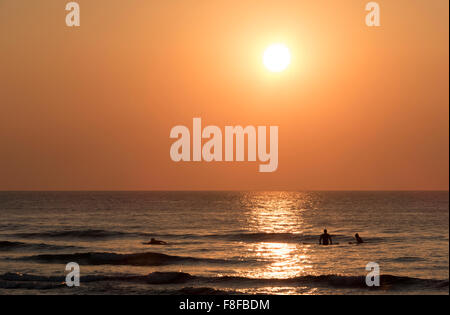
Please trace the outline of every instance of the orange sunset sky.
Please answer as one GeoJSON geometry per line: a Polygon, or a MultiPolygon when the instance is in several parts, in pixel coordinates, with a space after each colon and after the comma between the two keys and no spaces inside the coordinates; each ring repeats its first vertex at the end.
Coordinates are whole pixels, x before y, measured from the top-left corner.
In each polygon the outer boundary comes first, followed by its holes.
{"type": "Polygon", "coordinates": [[[243,1],[201,0],[154,1],[142,0],[79,0],[82,24],[78,29],[65,26],[65,1],[0,0],[0,190],[234,190],[247,189],[272,190],[447,190],[449,182],[449,2],[445,0],[380,0],[381,28],[370,28],[365,25],[365,1],[355,0],[285,1],[248,0],[243,1]],[[175,163],[170,159],[169,150],[174,140],[168,138],[171,128],[181,123],[192,129],[192,117],[201,117],[204,125],[279,126],[279,169],[273,173],[258,173],[259,162],[205,162],[175,163]],[[292,58],[290,66],[283,72],[271,73],[262,65],[262,55],[266,46],[280,41],[289,47],[292,58]]]}

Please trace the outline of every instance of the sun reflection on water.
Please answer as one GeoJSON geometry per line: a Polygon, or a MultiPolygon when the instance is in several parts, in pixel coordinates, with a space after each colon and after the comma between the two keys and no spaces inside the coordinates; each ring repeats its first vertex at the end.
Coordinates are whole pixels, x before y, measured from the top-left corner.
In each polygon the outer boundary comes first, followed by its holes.
{"type": "Polygon", "coordinates": [[[308,247],[301,247],[297,244],[281,243],[274,243],[262,242],[251,245],[248,250],[257,256],[261,260],[269,262],[264,267],[252,270],[247,276],[268,279],[282,279],[293,278],[305,274],[311,266],[309,263],[308,247]]]}
{"type": "Polygon", "coordinates": [[[262,192],[255,194],[247,194],[243,196],[243,202],[248,210],[247,215],[247,225],[249,229],[255,232],[276,233],[303,233],[304,223],[302,216],[303,209],[302,204],[308,201],[309,196],[306,194],[297,193],[296,198],[292,198],[292,196],[285,192],[262,192]]]}
{"type": "Polygon", "coordinates": [[[273,279],[280,279],[293,278],[308,274],[308,270],[313,267],[310,262],[310,246],[306,245],[300,244],[299,237],[306,227],[302,214],[304,210],[301,203],[308,202],[308,194],[302,196],[300,192],[294,199],[292,196],[285,196],[283,191],[279,193],[273,192],[264,193],[248,194],[243,196],[245,204],[247,208],[247,226],[250,232],[255,233],[261,233],[261,241],[247,245],[247,251],[246,255],[256,257],[258,261],[265,262],[264,266],[258,267],[254,269],[245,271],[245,276],[254,278],[273,279]]]}

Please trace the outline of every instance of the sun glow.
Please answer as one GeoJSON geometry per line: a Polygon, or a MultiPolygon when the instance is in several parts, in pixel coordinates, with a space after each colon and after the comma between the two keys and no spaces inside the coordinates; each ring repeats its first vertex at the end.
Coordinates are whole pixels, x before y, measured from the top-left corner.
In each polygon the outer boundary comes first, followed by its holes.
{"type": "Polygon", "coordinates": [[[289,65],[291,61],[291,55],[288,47],[283,44],[277,43],[279,44],[273,44],[266,48],[263,55],[263,62],[265,66],[269,71],[274,72],[280,72],[286,69],[289,65]]]}

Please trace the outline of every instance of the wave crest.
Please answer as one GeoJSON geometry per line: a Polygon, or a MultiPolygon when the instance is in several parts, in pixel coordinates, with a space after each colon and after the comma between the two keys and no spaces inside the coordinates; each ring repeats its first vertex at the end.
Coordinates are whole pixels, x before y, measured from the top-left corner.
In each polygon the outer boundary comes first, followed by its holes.
{"type": "Polygon", "coordinates": [[[181,256],[175,256],[152,252],[128,254],[123,254],[103,252],[91,252],[87,253],[63,254],[46,254],[22,257],[16,260],[33,261],[44,263],[57,263],[66,264],[69,262],[75,262],[81,265],[119,265],[142,266],[154,266],[189,263],[199,263],[216,264],[237,263],[237,261],[207,258],[200,258],[181,256]]]}
{"type": "Polygon", "coordinates": [[[32,243],[16,242],[4,241],[0,241],[0,251],[26,250],[56,250],[73,249],[78,247],[72,246],[67,246],[55,245],[40,243],[32,243]]]}
{"type": "Polygon", "coordinates": [[[24,238],[73,238],[79,239],[100,238],[110,238],[128,236],[126,235],[132,236],[138,234],[131,233],[114,231],[110,231],[99,229],[83,229],[79,230],[60,230],[39,232],[29,233],[18,233],[13,236],[24,238]]]}

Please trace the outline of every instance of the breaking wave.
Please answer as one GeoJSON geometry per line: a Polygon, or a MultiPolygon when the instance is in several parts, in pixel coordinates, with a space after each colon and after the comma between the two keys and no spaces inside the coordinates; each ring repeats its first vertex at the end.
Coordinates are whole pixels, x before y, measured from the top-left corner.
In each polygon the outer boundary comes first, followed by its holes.
{"type": "MultiPolygon", "coordinates": [[[[118,282],[137,283],[152,285],[167,285],[194,284],[202,287],[188,287],[167,291],[164,293],[181,294],[228,294],[233,292],[228,292],[220,290],[220,285],[231,286],[247,285],[255,286],[278,285],[294,287],[300,286],[317,287],[323,286],[341,288],[363,288],[370,289],[365,285],[365,276],[347,276],[333,275],[303,276],[285,279],[261,279],[242,277],[203,277],[181,272],[154,272],[147,275],[128,275],[110,276],[94,275],[82,276],[80,280],[83,283],[118,282]]],[[[64,277],[60,276],[40,276],[27,274],[13,273],[7,273],[0,276],[0,288],[13,289],[48,289],[65,287],[64,277]]],[[[422,279],[390,275],[382,275],[380,279],[381,287],[372,289],[392,290],[410,288],[410,289],[427,288],[432,288],[438,290],[448,291],[449,285],[449,280],[422,279]]]]}

